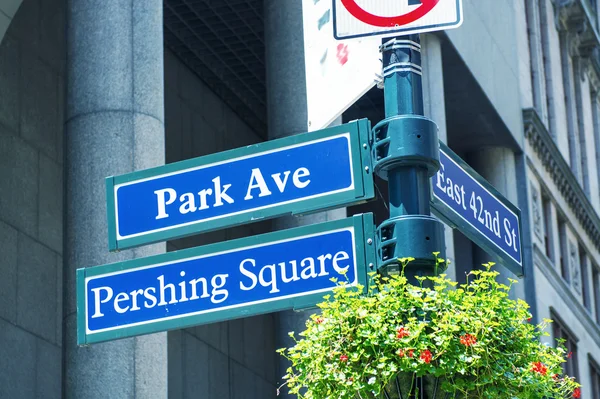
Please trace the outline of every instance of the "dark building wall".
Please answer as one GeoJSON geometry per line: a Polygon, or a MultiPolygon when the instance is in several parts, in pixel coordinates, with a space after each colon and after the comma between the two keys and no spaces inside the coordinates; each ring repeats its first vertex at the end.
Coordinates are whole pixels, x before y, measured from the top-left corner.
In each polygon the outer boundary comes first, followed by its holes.
{"type": "MultiPolygon", "coordinates": [[[[464,22],[460,28],[446,31],[447,36],[478,85],[492,105],[515,142],[522,146],[522,126],[518,52],[522,47],[520,41],[527,38],[516,34],[520,23],[524,17],[522,1],[487,1],[463,0],[464,22]]],[[[465,86],[447,87],[447,90],[465,90],[465,86]]],[[[472,121],[478,117],[477,111],[470,115],[472,121]]],[[[456,79],[456,76],[447,76],[448,80],[456,79]]],[[[481,132],[473,131],[473,136],[481,132]]]]}
{"type": "MultiPolygon", "coordinates": [[[[74,284],[74,276],[63,276],[62,255],[63,215],[63,155],[65,72],[65,0],[24,0],[0,44],[0,277],[0,398],[60,398],[62,373],[62,313],[63,279],[74,284]]],[[[169,398],[275,398],[275,353],[273,315],[266,315],[193,328],[169,333],[169,398]]],[[[256,143],[262,140],[236,114],[169,51],[165,51],[165,92],[166,162],[172,162],[256,143]]],[[[170,242],[168,248],[173,250],[265,232],[270,228],[270,223],[260,223],[170,242]]]]}
{"type": "MultiPolygon", "coordinates": [[[[274,325],[272,314],[201,326],[169,332],[168,344],[169,362],[169,398],[264,399],[276,397],[274,325]]],[[[178,59],[171,52],[165,51],[165,103],[166,159],[167,163],[257,143],[263,140],[239,118],[235,111],[230,108],[178,59]]],[[[262,222],[180,239],[169,243],[168,250],[175,250],[267,232],[270,228],[270,222],[262,222]]]]}
{"type": "Polygon", "coordinates": [[[0,386],[0,398],[61,398],[62,296],[62,228],[63,172],[62,128],[64,121],[64,1],[26,0],[19,9],[0,45],[0,274],[0,386]]]}

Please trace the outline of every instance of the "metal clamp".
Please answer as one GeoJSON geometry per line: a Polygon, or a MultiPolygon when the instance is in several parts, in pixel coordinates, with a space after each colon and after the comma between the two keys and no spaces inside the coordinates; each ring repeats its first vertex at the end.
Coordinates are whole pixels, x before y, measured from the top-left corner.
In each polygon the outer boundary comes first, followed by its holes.
{"type": "Polygon", "coordinates": [[[434,252],[439,252],[442,259],[445,255],[444,228],[441,222],[433,217],[422,215],[408,215],[384,221],[377,229],[377,243],[378,269],[387,274],[398,272],[399,264],[398,259],[410,257],[416,259],[411,262],[411,266],[430,271],[432,275],[441,271],[430,267],[434,261],[434,252]]]}
{"type": "Polygon", "coordinates": [[[438,127],[431,119],[417,115],[401,115],[384,119],[373,128],[373,147],[374,172],[387,181],[388,171],[397,167],[410,165],[427,168],[429,177],[433,176],[439,169],[440,163],[439,158],[438,127]]]}

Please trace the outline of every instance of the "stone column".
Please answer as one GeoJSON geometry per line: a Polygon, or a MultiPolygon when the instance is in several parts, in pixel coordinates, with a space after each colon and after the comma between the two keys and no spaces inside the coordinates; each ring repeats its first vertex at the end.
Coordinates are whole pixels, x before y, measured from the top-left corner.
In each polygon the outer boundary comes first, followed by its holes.
{"type": "MultiPolygon", "coordinates": [[[[442,48],[442,44],[439,36],[432,34],[421,34],[423,77],[422,75],[423,88],[424,110],[425,115],[433,120],[438,126],[439,130],[438,134],[441,141],[447,144],[447,135],[444,86],[442,48]]],[[[446,273],[448,277],[454,280],[456,279],[456,269],[454,263],[454,245],[453,230],[450,226],[445,226],[445,230],[446,258],[451,261],[446,273]]]]}
{"type": "MultiPolygon", "coordinates": [[[[265,20],[265,34],[267,81],[268,127],[269,138],[272,139],[308,131],[307,121],[306,88],[303,34],[302,1],[264,0],[265,20]]],[[[291,331],[300,332],[305,330],[305,322],[313,311],[286,311],[277,313],[276,322],[276,348],[293,346],[293,342],[287,333],[291,331]]],[[[299,217],[289,217],[278,219],[273,222],[273,231],[328,221],[346,217],[346,208],[299,217]]],[[[280,384],[289,364],[283,357],[279,357],[277,380],[280,384]]],[[[283,388],[281,398],[294,398],[283,388]]]]}
{"type": "Polygon", "coordinates": [[[166,245],[161,244],[115,253],[108,252],[104,177],[164,164],[164,105],[162,0],[69,0],[67,10],[68,40],[65,169],[66,191],[65,197],[64,292],[64,373],[63,390],[65,398],[165,398],[167,394],[167,335],[163,333],[80,347],[76,345],[76,300],[75,269],[163,253],[166,245]]]}
{"type": "MultiPolygon", "coordinates": [[[[499,191],[503,195],[514,204],[519,204],[515,154],[513,150],[509,148],[499,147],[486,147],[472,152],[467,155],[467,160],[471,166],[499,191]]],[[[478,247],[473,244],[473,268],[479,267],[482,264],[491,261],[498,263],[498,259],[496,259],[478,247]]],[[[495,269],[501,273],[498,280],[503,283],[507,283],[506,278],[518,279],[519,278],[503,266],[497,265],[495,269]]],[[[525,284],[522,282],[511,291],[511,298],[519,297],[525,299],[524,290],[525,284]]]]}

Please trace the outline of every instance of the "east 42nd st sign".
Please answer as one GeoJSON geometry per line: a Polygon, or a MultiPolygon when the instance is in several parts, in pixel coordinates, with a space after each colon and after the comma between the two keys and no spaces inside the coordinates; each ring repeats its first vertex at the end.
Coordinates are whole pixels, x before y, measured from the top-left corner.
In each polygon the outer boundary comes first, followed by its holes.
{"type": "Polygon", "coordinates": [[[432,209],[440,218],[450,225],[456,227],[467,237],[489,253],[496,256],[514,273],[519,276],[523,276],[523,262],[522,258],[520,210],[503,196],[444,144],[440,142],[440,168],[438,172],[432,179],[432,209]]]}

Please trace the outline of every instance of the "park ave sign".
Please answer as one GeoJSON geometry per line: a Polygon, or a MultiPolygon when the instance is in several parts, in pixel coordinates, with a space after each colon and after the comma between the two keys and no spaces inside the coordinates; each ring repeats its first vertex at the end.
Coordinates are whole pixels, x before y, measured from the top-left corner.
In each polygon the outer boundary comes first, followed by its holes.
{"type": "Polygon", "coordinates": [[[367,147],[369,130],[368,121],[362,120],[331,128],[272,141],[124,175],[106,178],[110,251],[126,248],[288,214],[299,214],[362,202],[374,196],[373,179],[369,170],[370,160],[367,147]]]}

